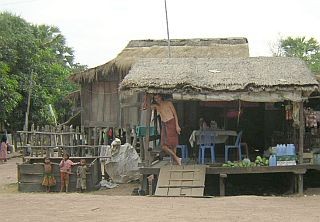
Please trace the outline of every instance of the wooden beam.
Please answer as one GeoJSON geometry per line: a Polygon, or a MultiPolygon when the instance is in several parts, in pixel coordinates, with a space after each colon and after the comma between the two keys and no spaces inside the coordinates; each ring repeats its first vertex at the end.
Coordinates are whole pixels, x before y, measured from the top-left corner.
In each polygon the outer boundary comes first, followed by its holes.
{"type": "Polygon", "coordinates": [[[150,96],[146,96],[148,107],[147,105],[146,122],[146,133],[145,137],[144,152],[146,166],[149,166],[151,161],[150,160],[150,155],[148,149],[149,149],[150,135],[150,128],[151,110],[151,105],[150,107],[151,100],[150,96]]]}
{"type": "Polygon", "coordinates": [[[227,176],[227,174],[219,174],[219,188],[220,196],[225,196],[225,184],[227,176]]]}
{"type": "Polygon", "coordinates": [[[303,102],[300,102],[299,105],[299,148],[298,152],[299,158],[298,162],[299,164],[303,164],[303,154],[304,136],[305,131],[304,122],[304,113],[303,102]]]}

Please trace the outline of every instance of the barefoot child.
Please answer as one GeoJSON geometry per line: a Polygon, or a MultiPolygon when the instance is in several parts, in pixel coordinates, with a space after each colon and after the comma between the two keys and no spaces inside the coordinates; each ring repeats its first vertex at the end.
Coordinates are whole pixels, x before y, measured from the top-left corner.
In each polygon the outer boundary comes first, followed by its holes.
{"type": "Polygon", "coordinates": [[[86,160],[84,159],[82,159],[80,160],[80,164],[77,168],[77,183],[76,187],[79,192],[82,192],[86,190],[86,175],[87,171],[86,160]]]}
{"type": "Polygon", "coordinates": [[[53,175],[53,170],[51,162],[49,158],[47,157],[46,156],[44,163],[44,176],[43,178],[42,185],[46,187],[46,191],[49,192],[50,192],[50,187],[56,185],[56,181],[53,175]]]}
{"type": "Polygon", "coordinates": [[[66,192],[68,192],[69,184],[69,180],[71,172],[71,167],[80,163],[75,163],[70,160],[69,159],[69,154],[65,153],[63,156],[63,158],[60,163],[59,166],[60,168],[61,184],[60,192],[62,192],[65,186],[66,190],[66,192]]]}

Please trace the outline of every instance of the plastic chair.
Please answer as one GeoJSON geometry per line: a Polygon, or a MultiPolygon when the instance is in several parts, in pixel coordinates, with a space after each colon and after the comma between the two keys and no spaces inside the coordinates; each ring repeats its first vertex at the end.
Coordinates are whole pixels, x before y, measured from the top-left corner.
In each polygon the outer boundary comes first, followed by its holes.
{"type": "Polygon", "coordinates": [[[177,145],[177,150],[180,149],[181,153],[181,157],[183,162],[186,162],[189,157],[188,153],[188,149],[187,145],[177,145]]]}
{"type": "Polygon", "coordinates": [[[240,131],[238,134],[234,145],[225,145],[225,161],[226,163],[228,161],[228,157],[229,149],[238,149],[239,159],[240,160],[242,159],[241,148],[241,141],[242,133],[244,132],[240,131]]]}
{"type": "Polygon", "coordinates": [[[205,150],[209,149],[211,154],[211,163],[214,163],[215,161],[215,141],[213,132],[201,132],[199,136],[199,140],[198,145],[199,143],[199,149],[198,160],[199,164],[204,164],[205,158],[205,150]]]}

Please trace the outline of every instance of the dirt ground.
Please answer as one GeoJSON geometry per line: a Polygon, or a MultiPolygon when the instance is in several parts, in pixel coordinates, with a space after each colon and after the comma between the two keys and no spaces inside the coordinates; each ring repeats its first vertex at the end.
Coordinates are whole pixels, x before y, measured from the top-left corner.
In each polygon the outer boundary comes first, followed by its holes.
{"type": "Polygon", "coordinates": [[[288,221],[292,222],[296,221],[319,222],[320,218],[319,210],[320,204],[320,195],[316,195],[309,191],[302,197],[293,196],[289,197],[236,196],[232,197],[190,198],[170,198],[131,196],[132,190],[139,185],[131,184],[120,185],[118,188],[81,194],[77,193],[19,193],[17,190],[17,180],[16,163],[21,162],[20,158],[14,158],[9,160],[7,164],[0,164],[0,207],[1,221],[94,221],[180,221],[217,221],[221,222],[228,221],[245,221],[249,222],[258,221],[288,221]]]}

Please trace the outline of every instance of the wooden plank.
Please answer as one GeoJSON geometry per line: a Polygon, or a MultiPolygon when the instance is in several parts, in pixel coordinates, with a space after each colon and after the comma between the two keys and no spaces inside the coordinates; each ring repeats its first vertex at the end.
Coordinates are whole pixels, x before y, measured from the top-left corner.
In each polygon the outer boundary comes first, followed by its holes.
{"type": "MultiPolygon", "coordinates": [[[[319,170],[320,172],[320,165],[296,165],[294,166],[283,166],[267,167],[269,166],[263,167],[244,167],[240,168],[240,167],[236,168],[222,167],[213,167],[207,166],[206,170],[206,174],[215,174],[219,175],[220,173],[231,174],[250,174],[271,173],[293,173],[300,174],[298,173],[305,174],[307,169],[312,169],[319,170]]],[[[168,164],[168,161],[160,161],[156,164],[148,167],[144,167],[139,169],[140,173],[145,174],[155,174],[159,175],[160,169],[163,165],[168,164]]]]}
{"type": "Polygon", "coordinates": [[[91,104],[90,110],[91,109],[90,117],[90,121],[97,121],[98,119],[98,113],[99,103],[98,96],[97,96],[99,92],[97,87],[96,87],[98,82],[95,82],[91,84],[91,90],[90,88],[91,94],[90,93],[91,99],[91,101],[89,101],[89,104],[91,104]]]}
{"type": "Polygon", "coordinates": [[[161,185],[163,186],[159,186],[159,188],[202,188],[206,187],[204,185],[200,186],[194,185],[161,185]]]}
{"type": "Polygon", "coordinates": [[[42,174],[44,171],[43,164],[19,164],[18,167],[20,174],[37,173],[42,174]]]}
{"type": "Polygon", "coordinates": [[[158,188],[159,186],[163,186],[168,185],[168,181],[170,177],[168,170],[171,169],[171,165],[167,165],[162,167],[161,167],[157,184],[157,189],[156,187],[155,195],[162,196],[167,196],[168,194],[168,188],[158,188]]]}
{"type": "Polygon", "coordinates": [[[43,173],[39,174],[20,174],[19,182],[28,183],[41,183],[43,179],[43,173]]]}
{"type": "MultiPolygon", "coordinates": [[[[193,182],[193,185],[197,185],[199,186],[204,185],[205,181],[206,166],[199,165],[195,165],[195,169],[199,169],[201,171],[194,174],[194,179],[196,179],[197,180],[193,182]]],[[[204,188],[193,188],[192,191],[192,196],[203,196],[204,192],[204,188]]]]}
{"type": "Polygon", "coordinates": [[[89,91],[87,89],[89,84],[83,84],[81,87],[80,91],[81,97],[80,96],[81,102],[81,106],[83,110],[83,112],[81,114],[81,126],[84,127],[86,122],[90,121],[89,120],[89,115],[88,117],[89,111],[89,105],[90,105],[88,97],[89,91]]]}
{"type": "Polygon", "coordinates": [[[196,188],[186,188],[182,187],[180,192],[180,196],[192,196],[192,190],[196,188]]]}
{"type": "Polygon", "coordinates": [[[119,124],[120,108],[120,103],[118,91],[118,82],[111,82],[110,85],[110,103],[110,107],[107,107],[107,111],[108,109],[110,113],[110,120],[108,121],[113,121],[119,124]]]}
{"type": "MultiPolygon", "coordinates": [[[[174,170],[169,170],[169,172],[200,172],[200,170],[196,169],[172,169],[174,170]]],[[[185,165],[185,167],[187,166],[189,165],[185,165]]],[[[195,165],[191,165],[189,166],[193,166],[195,165]]]]}
{"type": "Polygon", "coordinates": [[[188,186],[194,186],[194,185],[193,181],[195,180],[194,176],[195,172],[199,172],[199,170],[195,169],[195,165],[183,165],[182,174],[183,172],[183,180],[181,184],[186,187],[183,187],[181,188],[180,195],[183,196],[192,196],[192,191],[197,187],[187,187],[188,186]],[[188,178],[193,178],[193,180],[191,181],[184,180],[188,178]]]}
{"type": "Polygon", "coordinates": [[[95,97],[96,97],[98,104],[97,102],[96,107],[92,107],[98,110],[96,110],[97,115],[96,117],[96,121],[104,121],[104,109],[105,109],[104,105],[105,87],[105,83],[103,82],[95,82],[96,89],[96,93],[95,97]]]}
{"type": "Polygon", "coordinates": [[[182,172],[178,171],[184,166],[172,165],[172,167],[170,171],[168,171],[168,172],[170,176],[168,183],[168,186],[170,186],[168,192],[168,196],[180,196],[181,192],[181,185],[182,185],[181,181],[182,177],[183,177],[182,172]],[[173,180],[171,182],[171,179],[175,179],[173,180]]]}
{"type": "Polygon", "coordinates": [[[271,167],[267,166],[263,167],[264,166],[258,167],[236,167],[232,168],[226,167],[207,167],[206,172],[208,174],[218,174],[222,173],[229,174],[249,174],[253,173],[257,174],[262,173],[283,173],[290,172],[299,174],[300,173],[304,174],[306,171],[306,167],[303,165],[295,165],[291,166],[279,166],[271,167]]]}

